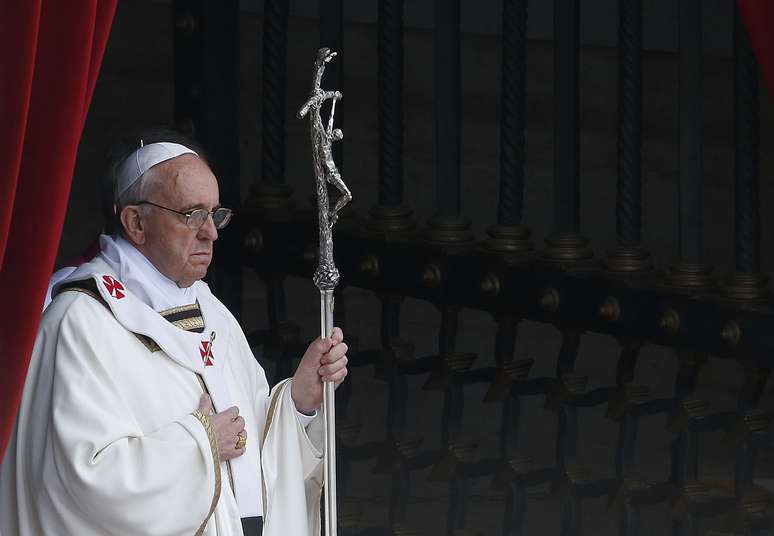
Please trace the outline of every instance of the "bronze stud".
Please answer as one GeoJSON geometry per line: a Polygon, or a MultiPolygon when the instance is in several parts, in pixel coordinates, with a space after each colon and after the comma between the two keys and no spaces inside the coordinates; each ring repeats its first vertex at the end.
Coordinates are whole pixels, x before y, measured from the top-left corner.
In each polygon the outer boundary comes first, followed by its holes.
{"type": "Polygon", "coordinates": [[[440,268],[435,264],[430,264],[426,266],[426,267],[422,275],[422,279],[424,284],[429,287],[437,287],[441,284],[441,280],[442,276],[440,268]]]}
{"type": "Polygon", "coordinates": [[[721,339],[727,344],[731,346],[735,346],[739,343],[741,336],[741,329],[739,325],[736,321],[732,320],[726,323],[722,329],[721,334],[721,339]]]}
{"type": "Polygon", "coordinates": [[[621,310],[619,301],[614,297],[608,296],[605,300],[599,311],[599,315],[605,320],[613,322],[619,320],[621,314],[621,310]]]}
{"type": "Polygon", "coordinates": [[[375,276],[379,275],[380,269],[379,262],[377,257],[373,255],[367,255],[360,263],[358,267],[359,272],[371,276],[375,276]]]}
{"type": "Polygon", "coordinates": [[[660,322],[660,327],[669,333],[673,335],[679,331],[680,327],[680,317],[677,311],[671,308],[667,308],[663,313],[660,322]]]}
{"type": "Polygon", "coordinates": [[[500,293],[501,287],[499,279],[496,275],[491,273],[487,273],[484,277],[481,284],[481,291],[485,294],[491,296],[495,296],[500,293]]]}
{"type": "Polygon", "coordinates": [[[557,312],[560,307],[560,297],[558,292],[552,288],[548,288],[544,293],[540,300],[540,304],[542,308],[546,311],[551,312],[557,312]]]}
{"type": "Polygon", "coordinates": [[[243,246],[252,253],[258,253],[262,248],[264,242],[262,232],[256,229],[253,229],[246,235],[243,242],[243,246]]]}

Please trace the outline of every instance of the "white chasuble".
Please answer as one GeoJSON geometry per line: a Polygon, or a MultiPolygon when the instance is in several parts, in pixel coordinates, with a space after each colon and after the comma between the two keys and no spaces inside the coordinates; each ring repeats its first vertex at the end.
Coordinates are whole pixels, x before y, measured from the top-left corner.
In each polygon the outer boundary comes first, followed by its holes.
{"type": "Polygon", "coordinates": [[[62,290],[44,313],[34,347],[17,421],[0,469],[0,532],[4,535],[242,535],[240,517],[264,515],[264,536],[316,536],[320,532],[319,505],[322,481],[322,425],[318,417],[306,429],[299,423],[287,380],[270,391],[262,368],[258,365],[236,320],[201,282],[197,294],[205,328],[202,333],[184,331],[163,318],[131,294],[100,256],[78,269],[60,285],[91,278],[100,296],[77,290],[62,290]],[[216,451],[202,423],[193,415],[205,385],[217,412],[238,405],[248,438],[245,455],[216,465],[216,451]]]}

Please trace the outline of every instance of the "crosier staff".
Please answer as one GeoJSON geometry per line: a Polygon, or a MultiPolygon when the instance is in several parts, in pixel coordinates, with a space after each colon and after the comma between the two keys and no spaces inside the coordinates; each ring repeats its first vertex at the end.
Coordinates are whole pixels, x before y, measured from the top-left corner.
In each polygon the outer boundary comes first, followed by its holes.
{"type": "MultiPolygon", "coordinates": [[[[352,198],[350,191],[342,179],[333,159],[332,143],[343,138],[342,130],[333,128],[336,102],[342,98],[340,91],[322,91],[320,84],[326,65],[337,53],[321,47],[317,54],[310,97],[298,111],[299,118],[309,115],[318,208],[319,236],[319,263],[312,280],[320,292],[321,318],[321,337],[330,338],[333,328],[334,290],[339,281],[339,273],[334,263],[332,229],[338,217],[338,213],[352,198]],[[323,124],[320,113],[323,103],[332,98],[331,110],[327,125],[323,124]],[[329,202],[328,184],[335,186],[341,194],[331,211],[329,202]]],[[[335,406],[334,383],[325,382],[323,406],[325,426],[324,481],[325,489],[325,536],[337,536],[336,485],[335,406]]]]}

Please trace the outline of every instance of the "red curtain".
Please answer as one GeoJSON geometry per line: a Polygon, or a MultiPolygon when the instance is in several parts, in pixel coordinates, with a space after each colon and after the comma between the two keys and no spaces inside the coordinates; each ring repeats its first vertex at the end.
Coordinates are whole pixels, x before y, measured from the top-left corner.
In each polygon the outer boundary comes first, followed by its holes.
{"type": "Polygon", "coordinates": [[[0,374],[0,458],[4,452],[15,418],[41,313],[46,287],[54,265],[66,210],[77,150],[115,10],[117,0],[0,0],[0,153],[0,293],[3,309],[0,325],[3,370],[0,374]]]}
{"type": "Polygon", "coordinates": [[[774,95],[774,3],[770,0],[737,0],[740,13],[745,26],[765,83],[770,95],[774,95]]]}

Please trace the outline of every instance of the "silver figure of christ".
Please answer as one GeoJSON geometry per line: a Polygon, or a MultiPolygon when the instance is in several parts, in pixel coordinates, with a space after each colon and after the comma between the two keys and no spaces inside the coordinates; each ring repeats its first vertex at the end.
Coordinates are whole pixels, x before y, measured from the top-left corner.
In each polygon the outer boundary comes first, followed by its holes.
{"type": "Polygon", "coordinates": [[[309,114],[314,169],[316,177],[320,244],[319,245],[319,263],[312,280],[319,290],[333,290],[338,284],[339,274],[333,260],[333,250],[332,229],[338,218],[338,213],[353,197],[342,179],[333,158],[332,143],[342,139],[343,135],[341,129],[333,128],[336,103],[343,95],[338,91],[325,91],[320,87],[326,64],[335,57],[336,53],[327,48],[320,48],[314,66],[314,73],[310,97],[299,110],[297,115],[300,119],[309,114]],[[328,184],[332,185],[341,193],[331,211],[328,194],[328,184]],[[321,107],[326,100],[332,100],[330,115],[326,125],[321,118],[321,107]]]}

